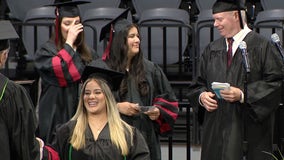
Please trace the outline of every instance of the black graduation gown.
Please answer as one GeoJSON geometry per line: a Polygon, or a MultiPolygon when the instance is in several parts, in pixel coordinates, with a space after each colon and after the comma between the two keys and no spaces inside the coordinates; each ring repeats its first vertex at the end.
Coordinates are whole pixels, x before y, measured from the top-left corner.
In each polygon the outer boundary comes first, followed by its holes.
{"type": "MultiPolygon", "coordinates": [[[[134,128],[134,135],[133,144],[131,147],[129,136],[127,136],[127,142],[130,147],[129,155],[125,157],[121,155],[121,153],[114,144],[110,140],[109,128],[108,123],[100,133],[97,140],[94,140],[92,132],[89,126],[85,131],[86,139],[86,147],[80,150],[76,150],[71,146],[69,142],[71,135],[77,121],[70,121],[60,127],[56,132],[56,136],[55,140],[52,145],[54,149],[59,153],[60,160],[86,160],[84,159],[93,160],[146,160],[150,160],[149,155],[149,151],[146,142],[141,134],[138,130],[134,128]]],[[[48,157],[44,157],[44,159],[48,159],[48,157]]]]}
{"type": "MultiPolygon", "coordinates": [[[[39,118],[39,136],[46,142],[52,142],[53,134],[56,125],[65,123],[73,116],[76,110],[78,102],[79,90],[79,86],[81,75],[85,67],[85,63],[82,59],[79,53],[74,51],[69,45],[65,44],[63,48],[58,52],[54,43],[50,41],[46,42],[48,43],[43,44],[41,48],[36,52],[35,57],[35,66],[40,75],[42,81],[41,85],[42,89],[40,96],[39,103],[39,112],[38,110],[39,118]]],[[[91,55],[95,55],[94,53],[91,55]]]]}
{"type": "Polygon", "coordinates": [[[124,120],[131,125],[139,129],[146,141],[148,145],[150,152],[152,160],[160,160],[161,158],[160,140],[159,135],[166,136],[172,134],[174,124],[178,114],[178,103],[175,95],[169,82],[167,78],[160,67],[152,62],[144,58],[144,66],[146,75],[147,83],[149,84],[150,88],[149,94],[143,97],[140,95],[138,90],[134,83],[134,78],[126,75],[128,82],[128,92],[125,99],[120,99],[121,102],[126,101],[134,103],[137,103],[142,106],[151,106],[156,105],[160,110],[160,117],[156,121],[152,121],[146,114],[140,113],[135,116],[131,116],[121,115],[124,120]]]}
{"type": "Polygon", "coordinates": [[[278,106],[280,101],[280,90],[282,75],[281,69],[282,65],[279,53],[271,43],[263,37],[251,31],[244,39],[247,44],[247,49],[251,71],[248,77],[248,81],[247,88],[248,88],[247,101],[249,107],[244,106],[238,102],[230,103],[216,98],[219,107],[216,111],[208,112],[200,105],[198,100],[201,92],[205,91],[209,91],[213,92],[211,88],[211,83],[215,81],[220,82],[226,82],[243,90],[244,86],[245,73],[242,61],[241,51],[238,49],[233,58],[231,66],[227,69],[226,46],[225,39],[221,38],[209,44],[202,55],[200,61],[200,66],[198,76],[195,84],[190,87],[189,100],[195,111],[205,111],[202,134],[202,160],[240,160],[242,155],[243,127],[242,115],[245,115],[246,136],[248,143],[248,160],[261,160],[268,159],[269,156],[262,151],[272,152],[273,122],[274,112],[278,106]]]}
{"type": "Polygon", "coordinates": [[[0,93],[1,97],[0,104],[0,143],[1,145],[0,150],[0,154],[1,160],[39,160],[39,144],[35,137],[35,133],[37,125],[36,117],[33,109],[33,104],[28,94],[25,89],[21,86],[11,81],[6,77],[0,73],[0,93]]]}
{"type": "MultiPolygon", "coordinates": [[[[122,102],[129,101],[127,102],[138,103],[142,106],[151,106],[156,105],[160,110],[160,117],[156,121],[152,121],[148,116],[143,113],[139,113],[138,115],[134,116],[128,116],[121,114],[122,119],[139,130],[142,134],[146,141],[150,152],[150,156],[152,160],[160,160],[161,156],[160,141],[159,136],[167,136],[172,134],[173,129],[178,113],[178,102],[170,84],[166,76],[160,67],[152,62],[144,58],[144,67],[146,75],[147,83],[149,84],[150,88],[149,94],[144,97],[140,96],[139,92],[134,83],[134,78],[129,76],[126,72],[126,75],[125,75],[128,81],[128,91],[126,99],[121,99],[116,92],[114,95],[116,95],[117,101],[122,102]]],[[[105,62],[99,59],[94,62],[97,66],[104,68],[109,68],[105,62]]]]}

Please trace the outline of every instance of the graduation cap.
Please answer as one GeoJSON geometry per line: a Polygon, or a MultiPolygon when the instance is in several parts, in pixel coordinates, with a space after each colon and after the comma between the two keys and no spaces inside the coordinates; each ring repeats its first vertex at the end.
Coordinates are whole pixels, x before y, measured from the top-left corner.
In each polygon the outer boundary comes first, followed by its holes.
{"type": "Polygon", "coordinates": [[[233,11],[237,10],[240,18],[240,25],[243,30],[243,23],[240,10],[244,10],[246,9],[244,0],[217,0],[214,4],[212,10],[213,14],[214,14],[222,12],[233,11]]]}
{"type": "Polygon", "coordinates": [[[105,60],[109,55],[110,50],[113,36],[114,35],[118,33],[125,28],[133,23],[128,20],[127,21],[128,14],[130,9],[128,8],[127,8],[120,14],[115,18],[104,26],[101,30],[100,37],[100,41],[106,38],[109,38],[109,42],[102,56],[102,59],[105,60]]]}
{"type": "Polygon", "coordinates": [[[48,5],[49,6],[55,6],[58,10],[58,15],[56,16],[63,17],[73,17],[80,16],[80,12],[78,6],[79,5],[87,3],[91,3],[88,1],[80,1],[64,0],[55,0],[54,4],[48,5]]]}
{"type": "Polygon", "coordinates": [[[64,17],[75,17],[80,16],[80,11],[78,7],[78,5],[84,4],[87,3],[91,3],[88,1],[81,1],[63,0],[55,0],[54,3],[55,4],[47,5],[48,6],[55,6],[56,8],[55,12],[56,18],[55,30],[56,34],[55,42],[57,45],[58,41],[58,36],[59,24],[59,20],[57,19],[64,17]]]}
{"type": "Polygon", "coordinates": [[[102,27],[100,35],[100,41],[109,36],[111,36],[107,34],[111,32],[110,31],[114,32],[118,32],[117,33],[128,26],[129,25],[133,23],[127,20],[127,19],[129,11],[129,8],[128,8],[126,9],[120,14],[115,18],[108,23],[103,27],[102,27]]]}
{"type": "Polygon", "coordinates": [[[107,68],[106,64],[97,60],[96,61],[92,61],[89,65],[86,66],[84,70],[81,78],[83,82],[92,77],[97,77],[105,80],[108,85],[111,89],[111,90],[115,91],[119,89],[121,82],[124,76],[124,73],[118,72],[107,68]]]}
{"type": "Polygon", "coordinates": [[[19,37],[13,26],[10,21],[6,20],[1,20],[0,23],[0,51],[4,50],[8,48],[9,48],[10,43],[10,39],[14,39],[19,38],[19,37]]]}

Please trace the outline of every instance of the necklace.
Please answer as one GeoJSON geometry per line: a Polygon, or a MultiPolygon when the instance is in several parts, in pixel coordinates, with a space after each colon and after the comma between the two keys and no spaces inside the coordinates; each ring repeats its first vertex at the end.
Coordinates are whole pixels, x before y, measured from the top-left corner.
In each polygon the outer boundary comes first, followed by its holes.
{"type": "Polygon", "coordinates": [[[103,115],[103,116],[96,117],[92,116],[89,116],[88,119],[89,126],[93,135],[95,140],[97,139],[104,126],[106,125],[108,121],[107,117],[103,115]]]}
{"type": "Polygon", "coordinates": [[[102,128],[101,129],[102,125],[101,127],[97,128],[97,134],[100,133],[100,132],[102,128]]]}
{"type": "Polygon", "coordinates": [[[107,122],[105,122],[99,125],[98,124],[99,127],[96,126],[98,125],[92,125],[94,128],[96,133],[99,134],[104,127],[107,122]]]}

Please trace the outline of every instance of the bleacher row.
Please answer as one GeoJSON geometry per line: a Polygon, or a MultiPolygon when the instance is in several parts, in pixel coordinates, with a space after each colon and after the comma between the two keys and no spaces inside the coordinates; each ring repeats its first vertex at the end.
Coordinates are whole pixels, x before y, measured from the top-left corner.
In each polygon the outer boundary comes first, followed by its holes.
{"type": "MultiPolygon", "coordinates": [[[[174,132],[172,137],[168,138],[162,138],[161,140],[168,143],[170,147],[173,143],[184,143],[187,147],[187,157],[190,157],[190,144],[200,144],[200,127],[197,121],[197,115],[193,113],[190,105],[186,97],[187,89],[191,82],[196,77],[196,69],[198,65],[199,58],[205,46],[210,42],[220,37],[218,31],[214,29],[211,8],[215,0],[109,0],[94,0],[94,2],[78,6],[80,7],[87,44],[97,50],[98,54],[102,54],[106,43],[105,41],[100,42],[99,37],[101,28],[110,21],[127,8],[130,7],[128,19],[136,23],[140,26],[141,34],[141,46],[145,57],[159,64],[162,68],[170,81],[180,103],[180,112],[176,123],[174,132]]],[[[34,53],[41,44],[48,40],[53,30],[54,8],[43,5],[52,4],[53,0],[6,0],[10,12],[5,16],[1,16],[12,21],[20,36],[21,40],[14,43],[16,49],[12,49],[9,58],[9,62],[3,72],[12,79],[19,80],[35,80],[37,76],[34,70],[32,63],[34,53]],[[16,63],[16,67],[12,64],[16,63]]],[[[282,42],[284,35],[284,1],[274,0],[268,0],[252,1],[247,1],[248,21],[249,27],[270,39],[270,35],[275,32],[279,35],[282,42]]],[[[30,92],[36,103],[36,89],[30,89],[30,92]]],[[[4,3],[2,0],[1,9],[4,3]]]]}

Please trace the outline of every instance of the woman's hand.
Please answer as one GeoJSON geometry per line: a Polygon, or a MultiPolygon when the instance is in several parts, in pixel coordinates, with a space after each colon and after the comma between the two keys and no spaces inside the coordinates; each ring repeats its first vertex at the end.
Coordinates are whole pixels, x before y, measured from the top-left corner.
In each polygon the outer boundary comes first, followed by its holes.
{"type": "Polygon", "coordinates": [[[74,45],[74,44],[80,32],[81,33],[83,30],[83,25],[81,23],[75,24],[75,23],[75,19],[73,23],[74,23],[69,29],[68,32],[66,39],[66,43],[70,45],[71,46],[75,49],[77,49],[73,47],[77,47],[75,46],[74,45]]]}
{"type": "Polygon", "coordinates": [[[117,103],[117,105],[119,112],[125,115],[132,116],[137,114],[140,112],[139,105],[137,103],[123,102],[119,102],[121,103],[117,103]]]}
{"type": "Polygon", "coordinates": [[[148,115],[151,120],[157,120],[159,118],[160,114],[160,110],[155,106],[152,106],[154,107],[148,110],[149,111],[143,112],[147,115],[148,115]]]}

